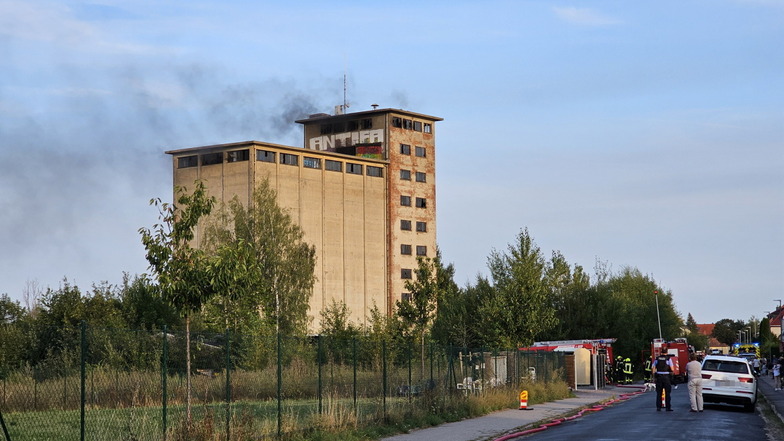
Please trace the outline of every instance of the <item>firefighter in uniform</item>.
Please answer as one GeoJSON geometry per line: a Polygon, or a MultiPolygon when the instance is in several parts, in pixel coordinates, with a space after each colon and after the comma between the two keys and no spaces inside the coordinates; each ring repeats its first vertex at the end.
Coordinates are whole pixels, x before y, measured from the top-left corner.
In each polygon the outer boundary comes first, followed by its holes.
{"type": "Polygon", "coordinates": [[[657,411],[661,411],[662,403],[662,393],[665,393],[665,403],[666,411],[672,411],[671,404],[671,375],[673,364],[669,356],[665,347],[662,347],[659,356],[657,356],[653,365],[653,373],[655,378],[656,390],[656,405],[657,411]]]}
{"type": "Polygon", "coordinates": [[[644,381],[647,382],[652,382],[653,380],[651,376],[652,374],[652,366],[651,359],[647,357],[645,362],[644,369],[644,381]]]}
{"type": "Polygon", "coordinates": [[[624,383],[626,384],[630,384],[632,383],[633,375],[633,365],[630,359],[628,357],[624,359],[623,368],[624,383]]]}
{"type": "Polygon", "coordinates": [[[620,355],[616,357],[615,365],[613,371],[613,378],[615,382],[620,384],[622,381],[623,363],[623,359],[620,355]]]}

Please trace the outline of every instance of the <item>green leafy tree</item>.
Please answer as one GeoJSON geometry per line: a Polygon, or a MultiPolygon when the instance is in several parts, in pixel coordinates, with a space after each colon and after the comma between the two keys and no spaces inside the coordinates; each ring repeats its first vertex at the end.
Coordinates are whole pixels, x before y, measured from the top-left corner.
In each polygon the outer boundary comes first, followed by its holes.
{"type": "Polygon", "coordinates": [[[121,302],[121,309],[124,320],[131,329],[157,330],[161,329],[165,326],[174,327],[181,325],[177,311],[161,296],[160,287],[152,282],[147,275],[136,276],[132,279],[125,273],[119,294],[121,302]]]}
{"type": "Polygon", "coordinates": [[[357,338],[361,336],[361,328],[350,321],[349,316],[349,310],[346,304],[341,301],[339,302],[333,299],[331,303],[320,312],[320,336],[325,343],[325,352],[330,355],[332,360],[337,363],[343,363],[351,360],[352,350],[352,345],[357,338]]]}
{"type": "Polygon", "coordinates": [[[303,335],[307,330],[309,300],[315,280],[314,274],[316,259],[315,248],[304,241],[304,233],[285,210],[278,206],[276,193],[270,186],[268,180],[263,179],[255,190],[249,207],[244,207],[236,197],[228,203],[210,223],[207,233],[207,243],[211,253],[215,256],[213,271],[220,293],[219,303],[222,315],[248,319],[251,314],[260,315],[266,327],[286,335],[303,335]]]}
{"type": "Polygon", "coordinates": [[[695,350],[700,351],[707,351],[709,343],[709,336],[703,334],[700,331],[699,327],[690,312],[687,316],[686,325],[687,332],[686,337],[690,345],[694,346],[695,350]]]}
{"type": "Polygon", "coordinates": [[[162,203],[160,199],[153,199],[150,204],[158,207],[160,223],[155,225],[151,229],[143,228],[139,229],[146,252],[146,257],[159,285],[163,298],[184,316],[185,324],[186,346],[186,415],[188,427],[191,423],[191,365],[190,332],[191,318],[215,292],[208,257],[203,250],[191,246],[200,220],[209,215],[215,202],[214,198],[208,197],[203,182],[197,182],[194,190],[190,195],[185,188],[177,188],[176,204],[162,203]]]}
{"type": "Polygon", "coordinates": [[[436,316],[433,322],[432,331],[434,340],[443,346],[456,346],[466,348],[478,348],[485,345],[480,325],[480,308],[493,294],[493,288],[485,278],[478,277],[475,285],[469,285],[460,290],[456,285],[451,289],[447,290],[439,301],[436,316]]]}
{"type": "Polygon", "coordinates": [[[420,347],[421,374],[424,379],[425,368],[425,341],[435,316],[439,300],[452,295],[456,287],[452,279],[454,271],[451,266],[446,268],[442,265],[440,252],[438,250],[435,258],[417,257],[418,266],[413,281],[407,280],[405,286],[410,295],[410,299],[396,302],[396,312],[406,330],[417,337],[420,347]]]}
{"type": "MultiPolygon", "coordinates": [[[[577,265],[572,269],[562,254],[556,251],[552,253],[552,257],[548,263],[545,272],[545,282],[549,291],[550,301],[554,308],[557,319],[555,327],[547,333],[547,340],[553,340],[587,338],[594,338],[582,328],[574,329],[574,316],[586,312],[582,308],[574,308],[575,300],[590,288],[590,279],[581,266],[577,265]]],[[[588,316],[594,319],[595,316],[588,316]]]]}
{"type": "Polygon", "coordinates": [[[551,297],[545,278],[545,259],[526,229],[519,233],[514,244],[509,245],[505,254],[494,250],[488,259],[488,263],[495,293],[493,297],[483,305],[482,312],[486,320],[485,325],[492,334],[494,341],[488,342],[499,347],[514,347],[530,345],[536,337],[552,329],[556,325],[555,309],[550,301],[551,297]]]}
{"type": "Polygon", "coordinates": [[[731,346],[738,341],[738,337],[737,333],[746,325],[741,321],[729,319],[722,319],[714,323],[714,327],[711,335],[720,342],[728,346],[731,346]]]}

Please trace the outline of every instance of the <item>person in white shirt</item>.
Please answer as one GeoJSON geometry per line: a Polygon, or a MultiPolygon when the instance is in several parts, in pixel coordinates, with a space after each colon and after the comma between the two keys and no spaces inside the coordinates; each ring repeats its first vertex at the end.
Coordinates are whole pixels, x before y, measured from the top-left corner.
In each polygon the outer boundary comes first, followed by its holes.
{"type": "Polygon", "coordinates": [[[781,366],[778,360],[774,362],[774,363],[772,371],[773,371],[773,376],[775,389],[776,391],[780,390],[780,376],[781,366]]]}
{"type": "Polygon", "coordinates": [[[689,355],[690,361],[686,366],[687,376],[688,374],[688,388],[691,408],[690,412],[703,412],[702,382],[701,363],[697,361],[696,354],[693,353],[689,355]]]}

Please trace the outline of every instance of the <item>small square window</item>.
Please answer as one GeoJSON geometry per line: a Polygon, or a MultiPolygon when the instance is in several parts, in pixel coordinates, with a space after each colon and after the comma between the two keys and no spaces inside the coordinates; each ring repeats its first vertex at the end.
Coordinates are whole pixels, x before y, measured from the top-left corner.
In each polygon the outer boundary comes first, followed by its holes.
{"type": "Polygon", "coordinates": [[[325,162],[325,166],[326,170],[333,171],[342,172],[342,162],[338,161],[330,160],[326,160],[325,162]]]}
{"type": "Polygon", "coordinates": [[[365,130],[373,128],[372,127],[372,119],[370,118],[366,118],[368,119],[362,119],[361,122],[361,129],[365,130]]]}
{"type": "Polygon", "coordinates": [[[179,157],[177,163],[179,168],[183,168],[198,167],[198,156],[196,155],[189,156],[179,157]]]}
{"type": "Polygon", "coordinates": [[[427,256],[427,247],[425,246],[416,246],[416,255],[419,256],[427,256]]]}
{"type": "Polygon", "coordinates": [[[412,279],[412,269],[401,269],[401,278],[404,279],[412,279]]]}
{"type": "Polygon", "coordinates": [[[424,123],[424,133],[432,133],[432,125],[429,123],[424,123]]]}
{"type": "Polygon", "coordinates": [[[414,121],[413,124],[413,130],[421,132],[422,130],[422,122],[418,121],[414,121]]]}
{"type": "Polygon", "coordinates": [[[363,166],[360,164],[350,163],[346,163],[346,173],[352,174],[356,174],[361,175],[363,166]]]}
{"type": "Polygon", "coordinates": [[[401,220],[400,223],[400,229],[404,231],[411,231],[411,220],[401,220]]]}
{"type": "Polygon", "coordinates": [[[406,129],[410,130],[413,128],[413,124],[412,120],[408,119],[404,119],[403,122],[403,128],[406,129]]]}
{"type": "Polygon", "coordinates": [[[263,150],[257,150],[256,155],[256,157],[257,161],[266,162],[270,162],[274,163],[275,161],[275,152],[263,150]]]}
{"type": "Polygon", "coordinates": [[[298,157],[297,155],[282,153],[280,155],[280,162],[281,164],[292,165],[298,165],[298,157]]]}
{"type": "Polygon", "coordinates": [[[397,128],[401,128],[403,126],[403,122],[402,118],[397,117],[393,117],[392,120],[392,126],[397,128]]]}
{"type": "Polygon", "coordinates": [[[404,206],[411,206],[411,197],[409,196],[401,195],[401,205],[404,206]]]}
{"type": "Polygon", "coordinates": [[[400,179],[403,180],[411,180],[411,171],[409,170],[405,170],[401,169],[400,172],[400,179]]]}
{"type": "Polygon", "coordinates": [[[410,302],[411,300],[411,294],[409,293],[402,293],[401,296],[401,301],[406,302],[410,302]]]}
{"type": "Polygon", "coordinates": [[[406,144],[400,144],[400,153],[406,155],[410,155],[411,153],[411,146],[406,144]]]}
{"type": "Polygon", "coordinates": [[[307,157],[308,156],[304,157],[303,158],[303,167],[308,168],[317,169],[321,169],[321,159],[319,158],[307,157]]]}
{"type": "Polygon", "coordinates": [[[222,163],[223,159],[223,153],[220,152],[218,153],[203,154],[201,157],[202,166],[218,164],[222,163]]]}
{"type": "Polygon", "coordinates": [[[426,173],[422,172],[416,172],[416,181],[419,182],[426,182],[426,173]]]}
{"type": "Polygon", "coordinates": [[[427,205],[426,200],[425,198],[416,198],[416,199],[415,203],[417,208],[426,208],[427,205]]]}
{"type": "Polygon", "coordinates": [[[383,170],[381,167],[367,166],[366,174],[369,176],[376,177],[383,177],[383,170]]]}
{"type": "Polygon", "coordinates": [[[245,150],[231,151],[227,153],[227,162],[231,163],[235,162],[248,161],[249,159],[249,150],[245,150]]]}
{"type": "Polygon", "coordinates": [[[412,246],[409,244],[401,244],[401,254],[404,255],[411,255],[412,253],[412,246]]]}
{"type": "Polygon", "coordinates": [[[415,148],[415,156],[420,157],[426,157],[426,151],[425,147],[417,146],[415,148]]]}
{"type": "Polygon", "coordinates": [[[418,222],[420,221],[416,222],[416,231],[419,232],[427,232],[427,223],[425,222],[418,222]]]}

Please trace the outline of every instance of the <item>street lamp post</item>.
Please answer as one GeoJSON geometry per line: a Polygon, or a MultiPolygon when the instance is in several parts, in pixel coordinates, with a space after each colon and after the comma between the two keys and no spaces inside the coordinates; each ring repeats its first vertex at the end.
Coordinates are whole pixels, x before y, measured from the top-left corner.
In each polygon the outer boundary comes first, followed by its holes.
{"type": "Polygon", "coordinates": [[[658,290],[654,290],[655,297],[656,301],[657,319],[658,323],[659,335],[660,340],[663,339],[662,334],[661,324],[659,308],[658,299],[658,290]]]}

